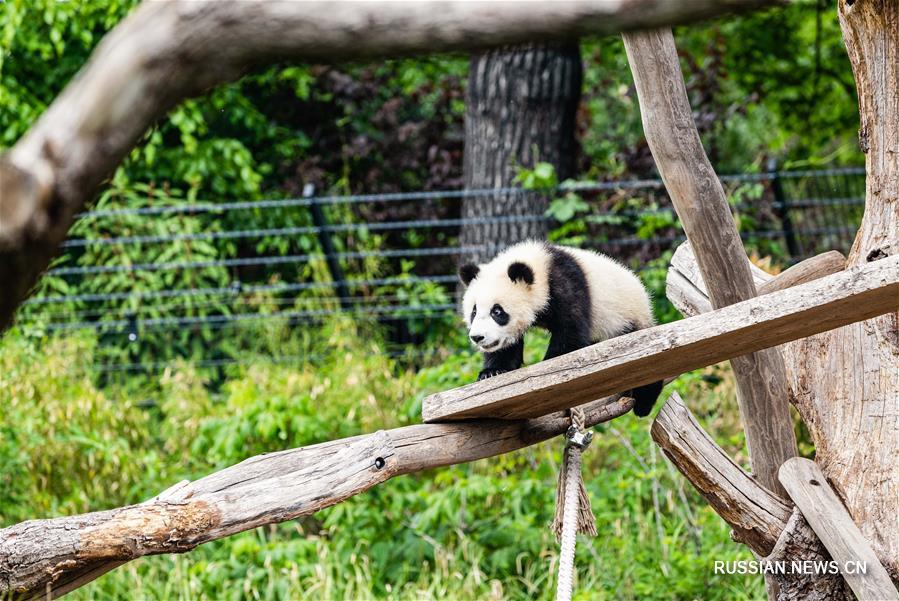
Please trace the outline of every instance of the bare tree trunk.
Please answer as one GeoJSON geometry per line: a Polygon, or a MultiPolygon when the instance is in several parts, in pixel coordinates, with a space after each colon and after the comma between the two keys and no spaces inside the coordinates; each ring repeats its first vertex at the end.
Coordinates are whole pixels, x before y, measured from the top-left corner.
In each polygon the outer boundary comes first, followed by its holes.
{"type": "MultiPolygon", "coordinates": [[[[465,187],[471,189],[512,187],[517,166],[532,168],[538,161],[553,164],[560,181],[574,175],[576,150],[575,121],[582,85],[582,66],[578,44],[538,44],[493,50],[472,56],[466,95],[466,108],[464,170],[465,187]]],[[[463,256],[469,260],[480,261],[488,259],[501,247],[529,238],[543,238],[546,234],[546,222],[537,218],[545,212],[548,200],[546,195],[497,192],[466,198],[462,206],[462,217],[476,219],[509,216],[514,218],[467,225],[461,231],[461,246],[469,249],[463,256]],[[527,215],[534,219],[514,219],[527,215]]]]}
{"type": "MultiPolygon", "coordinates": [[[[892,577],[899,583],[899,359],[899,311],[785,345],[786,366],[793,384],[792,399],[811,432],[816,446],[816,460],[892,577]]],[[[839,7],[841,26],[858,89],[860,119],[859,142],[866,155],[866,205],[863,221],[847,261],[852,266],[899,254],[899,3],[892,1],[858,0],[852,3],[841,0],[839,7]]]]}

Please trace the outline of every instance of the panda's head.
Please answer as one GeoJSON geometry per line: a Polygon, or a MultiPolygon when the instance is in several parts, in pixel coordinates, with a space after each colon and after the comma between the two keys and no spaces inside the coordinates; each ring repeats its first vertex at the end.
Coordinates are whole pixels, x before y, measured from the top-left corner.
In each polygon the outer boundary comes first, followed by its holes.
{"type": "Polygon", "coordinates": [[[467,288],[463,297],[462,308],[470,340],[481,352],[495,352],[515,344],[535,322],[540,312],[546,307],[549,298],[547,269],[548,259],[544,244],[525,243],[510,248],[490,262],[483,265],[465,264],[459,270],[460,279],[467,288]]]}

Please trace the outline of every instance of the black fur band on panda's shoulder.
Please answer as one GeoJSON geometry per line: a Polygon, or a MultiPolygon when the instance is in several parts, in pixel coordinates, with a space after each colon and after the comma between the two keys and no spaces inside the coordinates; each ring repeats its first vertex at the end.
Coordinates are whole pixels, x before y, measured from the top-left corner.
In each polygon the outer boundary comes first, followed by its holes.
{"type": "Polygon", "coordinates": [[[534,272],[529,266],[521,262],[513,262],[508,269],[508,277],[514,282],[524,281],[528,285],[532,285],[535,280],[534,272]]]}
{"type": "Polygon", "coordinates": [[[547,245],[547,249],[550,255],[549,278],[549,302],[538,318],[537,324],[551,332],[551,339],[544,359],[552,358],[589,346],[593,342],[590,335],[591,313],[591,298],[586,274],[580,265],[572,255],[559,247],[547,245]]]}
{"type": "Polygon", "coordinates": [[[476,278],[480,270],[479,266],[472,263],[468,263],[461,266],[458,271],[460,279],[464,285],[468,286],[473,279],[476,278]]]}

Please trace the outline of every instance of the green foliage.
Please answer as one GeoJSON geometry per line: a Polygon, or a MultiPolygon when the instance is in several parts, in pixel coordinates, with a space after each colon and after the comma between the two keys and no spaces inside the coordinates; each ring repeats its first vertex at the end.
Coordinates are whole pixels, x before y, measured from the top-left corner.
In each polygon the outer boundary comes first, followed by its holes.
{"type": "MultiPolygon", "coordinates": [[[[93,342],[82,339],[57,340],[39,350],[22,338],[7,336],[0,344],[0,431],[3,435],[0,481],[0,527],[25,519],[93,510],[142,501],[183,478],[196,478],[261,452],[269,452],[416,422],[423,395],[473,380],[481,359],[469,351],[442,358],[416,372],[387,358],[379,337],[340,320],[316,332],[313,351],[325,353],[317,367],[258,365],[233,371],[227,385],[211,394],[202,375],[188,363],[167,371],[138,395],[112,387],[101,392],[78,369],[92,360],[93,342]]],[[[72,595],[76,599],[209,599],[474,598],[551,599],[558,548],[546,525],[551,521],[561,445],[555,440],[508,455],[395,479],[313,516],[209,543],[183,556],[149,557],[127,564],[72,595]]],[[[713,561],[749,557],[749,553],[730,541],[727,528],[654,448],[647,431],[648,421],[627,416],[598,428],[598,436],[585,457],[587,482],[601,534],[597,539],[580,538],[577,559],[579,599],[750,599],[764,594],[760,578],[713,575],[713,561]]],[[[712,389],[698,373],[675,384],[710,431],[733,453],[743,446],[733,411],[719,408],[733,389],[726,371],[722,374],[726,383],[712,389]]],[[[528,341],[528,362],[538,359],[547,337],[538,335],[528,341]]]]}
{"type": "MultiPolygon", "coordinates": [[[[480,360],[474,353],[439,350],[463,348],[463,334],[451,321],[415,319],[408,328],[433,354],[420,370],[421,357],[389,358],[381,332],[369,324],[335,320],[316,327],[288,327],[283,319],[233,328],[197,327],[138,332],[137,340],[124,345],[121,331],[97,337],[49,337],[46,324],[58,320],[140,319],[337,308],[336,298],[319,290],[290,297],[268,294],[211,295],[156,303],[117,301],[23,308],[20,318],[35,324],[0,341],[0,525],[140,502],[183,478],[196,478],[252,455],[417,422],[423,395],[473,380],[480,360]],[[187,358],[160,373],[94,378],[92,364],[187,358]],[[200,367],[199,358],[257,360],[215,371],[200,367]],[[315,356],[315,362],[277,365],[271,359],[315,356]]],[[[315,516],[204,545],[188,555],[149,558],[127,564],[73,595],[80,599],[489,598],[549,598],[558,548],[548,532],[560,448],[552,441],[502,457],[396,479],[315,516]]],[[[113,176],[94,206],[105,209],[297,196],[307,182],[337,194],[460,187],[465,57],[444,56],[333,67],[280,64],[181,104],[149,130],[113,176]]],[[[795,2],[784,8],[676,30],[687,86],[704,143],[719,172],[758,170],[771,155],[787,166],[859,163],[855,95],[833,8],[795,2]]],[[[712,561],[750,557],[728,539],[727,528],[656,452],[643,422],[628,416],[601,427],[585,469],[602,536],[579,542],[578,599],[761,599],[761,580],[712,574],[712,561]]],[[[16,143],[83,64],[103,35],[137,5],[136,0],[8,0],[0,3],[0,149],[16,143]]],[[[132,216],[78,221],[72,233],[90,243],[69,249],[56,265],[106,266],[316,253],[320,244],[314,234],[113,246],[98,241],[117,236],[150,236],[313,225],[308,210],[300,208],[173,216],[132,216]]],[[[585,94],[579,116],[580,180],[654,175],[620,38],[611,37],[583,42],[585,94]]],[[[678,219],[650,194],[613,194],[599,199],[568,191],[552,197],[546,214],[558,222],[549,237],[557,243],[599,245],[626,232],[643,241],[680,234],[678,219]]],[[[99,277],[44,277],[37,293],[136,293],[225,286],[238,279],[273,284],[330,280],[324,261],[316,260],[247,272],[223,267],[114,273],[99,277]]],[[[726,370],[713,368],[684,376],[676,383],[708,430],[744,463],[743,444],[733,408],[733,384],[726,370]]],[[[342,263],[353,277],[401,276],[401,284],[364,290],[364,297],[390,298],[410,311],[425,305],[452,303],[450,290],[415,279],[413,273],[438,273],[430,262],[390,264],[369,257],[342,263]]],[[[363,229],[334,239],[338,251],[454,244],[452,233],[413,231],[379,235],[363,229]]],[[[678,316],[664,298],[664,276],[670,253],[635,249],[633,255],[622,254],[654,294],[657,320],[670,321],[678,316]]],[[[328,207],[331,223],[448,216],[448,206],[428,203],[405,214],[394,208],[328,207]]],[[[727,190],[742,233],[761,224],[762,187],[752,183],[727,190]]],[[[540,163],[517,176],[522,187],[548,194],[560,183],[550,164],[540,163]]],[[[777,239],[749,237],[748,247],[763,255],[784,256],[777,239]]],[[[536,361],[547,340],[538,334],[528,338],[528,362],[536,361]]],[[[857,221],[861,207],[846,207],[832,217],[839,223],[857,221]]],[[[790,197],[814,197],[804,183],[794,182],[790,197]]]]}
{"type": "Polygon", "coordinates": [[[91,49],[97,44],[104,33],[110,29],[136,4],[137,0],[113,0],[78,2],[59,2],[55,0],[8,0],[0,4],[0,148],[9,146],[22,135],[41,114],[60,90],[83,65],[91,49]]]}
{"type": "Polygon", "coordinates": [[[547,192],[553,192],[558,185],[558,181],[554,166],[552,164],[544,162],[539,162],[531,169],[519,166],[515,177],[513,181],[520,183],[523,189],[547,192]]]}
{"type": "Polygon", "coordinates": [[[590,207],[580,196],[573,192],[569,191],[560,196],[553,199],[547,208],[546,215],[560,222],[568,222],[577,215],[588,211],[590,207]]]}

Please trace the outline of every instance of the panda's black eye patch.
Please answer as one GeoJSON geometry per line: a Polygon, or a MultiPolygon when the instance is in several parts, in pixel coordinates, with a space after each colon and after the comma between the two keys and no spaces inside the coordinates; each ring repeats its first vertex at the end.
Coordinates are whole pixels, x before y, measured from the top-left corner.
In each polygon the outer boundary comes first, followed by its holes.
{"type": "Polygon", "coordinates": [[[507,325],[510,321],[510,317],[503,309],[499,304],[495,304],[492,308],[490,314],[492,318],[498,325],[503,326],[507,325]]]}
{"type": "Polygon", "coordinates": [[[475,319],[477,312],[477,306],[475,305],[472,309],[470,320],[472,321],[475,319]]]}

